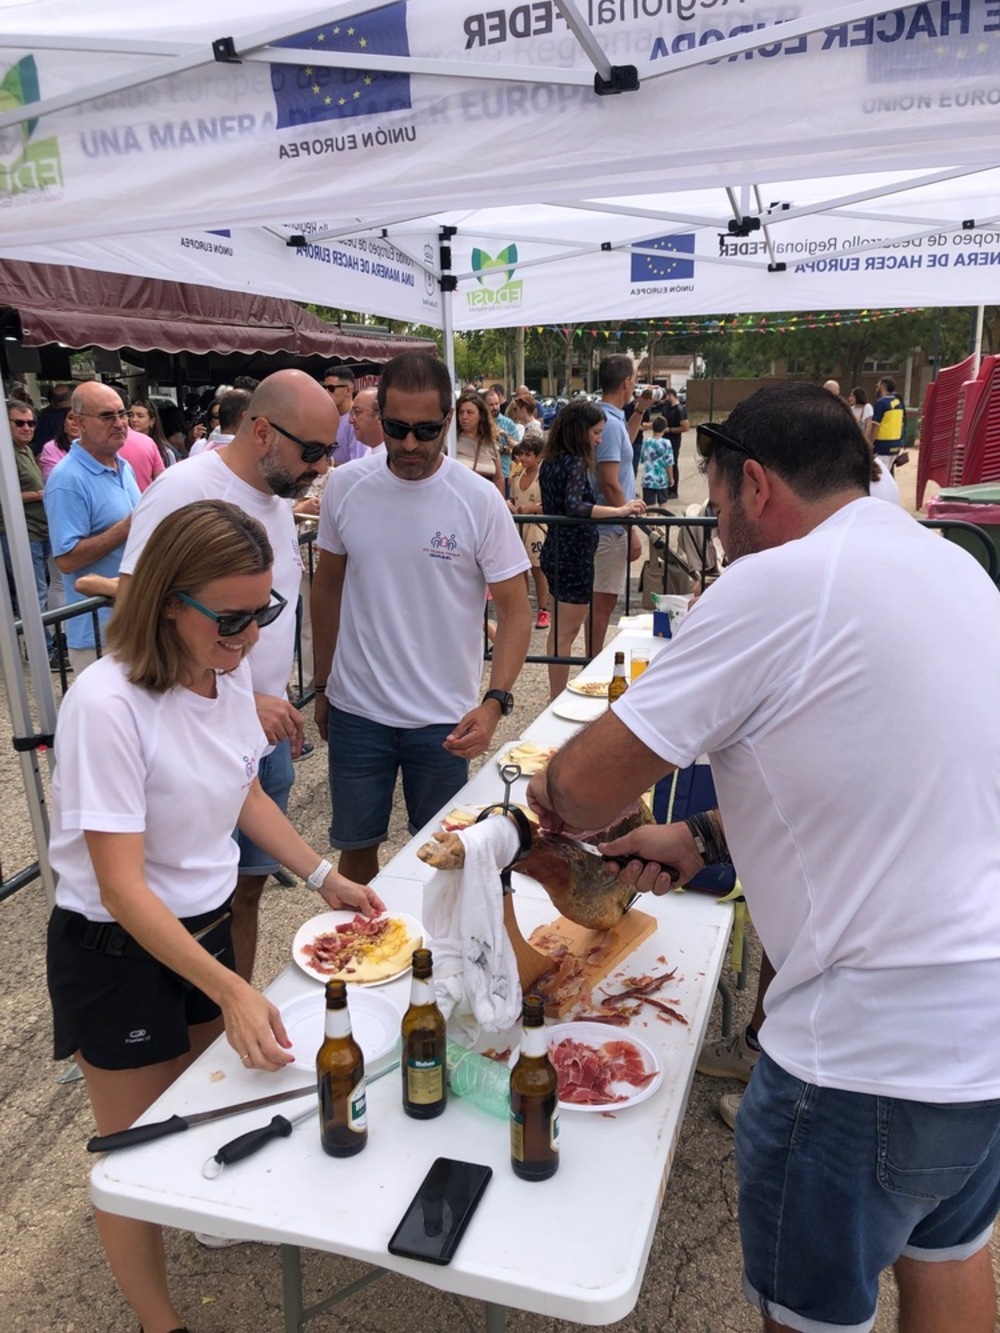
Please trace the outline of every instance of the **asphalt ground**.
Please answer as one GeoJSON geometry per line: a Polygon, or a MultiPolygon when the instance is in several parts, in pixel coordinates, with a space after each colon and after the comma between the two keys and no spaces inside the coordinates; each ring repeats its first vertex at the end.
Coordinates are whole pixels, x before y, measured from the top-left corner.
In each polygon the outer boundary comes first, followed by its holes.
{"type": "MultiPolygon", "coordinates": [[[[51,1061],[50,1015],[44,979],[44,943],[48,907],[37,883],[0,905],[0,1132],[3,1151],[0,1157],[0,1332],[5,1333],[135,1333],[136,1326],[111,1277],[96,1236],[89,1203],[87,1141],[94,1127],[82,1082],[59,1083],[65,1067],[51,1061]]],[[[696,1077],[638,1304],[616,1327],[629,1333],[749,1333],[761,1323],[742,1297],[732,1136],[716,1112],[720,1093],[740,1090],[740,1083],[696,1077]]],[[[192,1333],[269,1333],[282,1329],[280,1265],[276,1248],[251,1244],[206,1251],[187,1232],[167,1232],[169,1279],[192,1333]]],[[[462,1333],[483,1327],[483,1305],[390,1274],[308,1325],[318,1333],[408,1333],[415,1325],[433,1333],[462,1333]]],[[[287,965],[293,931],[315,911],[315,896],[305,888],[282,889],[272,882],[263,902],[261,938],[255,981],[264,986],[287,965]]],[[[26,807],[13,751],[0,752],[0,853],[6,875],[35,859],[26,807]]],[[[289,816],[317,849],[325,848],[328,806],[324,748],[318,743],[313,755],[298,763],[289,816]]],[[[310,1302],[360,1276],[365,1266],[327,1254],[303,1254],[305,1297],[310,1302]]],[[[527,666],[517,684],[517,711],[502,723],[495,743],[514,738],[548,701],[544,666],[527,666]]],[[[512,1310],[507,1320],[511,1333],[555,1333],[578,1325],[512,1310]]],[[[705,484],[696,472],[690,435],[682,453],[681,502],[702,500],[705,484]]],[[[891,1275],[884,1276],[876,1333],[895,1328],[895,1289],[891,1275]]],[[[389,853],[408,840],[402,811],[395,809],[389,853]]],[[[913,460],[898,478],[911,511],[917,462],[913,460]]],[[[744,1021],[752,1004],[752,987],[736,996],[737,1021],[744,1021]]],[[[757,945],[750,931],[751,977],[756,975],[757,945]]],[[[994,1267],[1000,1271],[1000,1243],[993,1241],[994,1267]]],[[[544,632],[535,632],[532,649],[542,651],[544,632]]],[[[614,1219],[594,1217],[594,1227],[614,1226],[614,1219]]],[[[11,734],[5,703],[0,728],[11,734]]],[[[709,1033],[719,1032],[719,1004],[709,1033]]],[[[512,1225],[530,1225],[530,1219],[512,1219],[512,1225]]]]}

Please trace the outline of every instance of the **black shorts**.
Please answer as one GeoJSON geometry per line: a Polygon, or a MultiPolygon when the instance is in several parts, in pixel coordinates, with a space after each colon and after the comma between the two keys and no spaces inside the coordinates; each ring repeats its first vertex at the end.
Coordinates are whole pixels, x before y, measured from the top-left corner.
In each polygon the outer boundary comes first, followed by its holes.
{"type": "MultiPolygon", "coordinates": [[[[222,1013],[213,1000],[155,959],[121,931],[120,938],[129,941],[124,953],[108,953],[85,945],[76,935],[90,924],[78,914],[56,906],[50,917],[47,946],[47,976],[54,1021],[54,1059],[64,1060],[79,1052],[87,1062],[99,1069],[116,1070],[139,1068],[175,1058],[190,1050],[189,1026],[214,1020],[222,1013]]],[[[228,901],[209,912],[181,921],[192,935],[222,917],[218,925],[199,941],[222,965],[235,970],[228,901]]]]}

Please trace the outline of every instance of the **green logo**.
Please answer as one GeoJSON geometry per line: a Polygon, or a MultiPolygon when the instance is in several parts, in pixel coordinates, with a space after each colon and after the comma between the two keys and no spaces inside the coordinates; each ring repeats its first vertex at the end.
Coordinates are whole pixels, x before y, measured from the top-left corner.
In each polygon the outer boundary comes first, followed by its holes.
{"type": "Polygon", "coordinates": [[[523,281],[513,278],[518,258],[517,244],[510,244],[493,257],[478,247],[472,248],[471,259],[472,268],[476,276],[478,285],[467,294],[468,306],[472,308],[500,305],[520,305],[523,297],[523,281]]]}
{"type": "MultiPolygon", "coordinates": [[[[29,193],[61,188],[63,184],[60,152],[57,137],[34,138],[39,122],[37,118],[31,118],[0,130],[0,195],[14,197],[29,193]]],[[[0,114],[28,106],[40,100],[38,73],[34,57],[28,55],[8,69],[0,82],[0,114]]]]}

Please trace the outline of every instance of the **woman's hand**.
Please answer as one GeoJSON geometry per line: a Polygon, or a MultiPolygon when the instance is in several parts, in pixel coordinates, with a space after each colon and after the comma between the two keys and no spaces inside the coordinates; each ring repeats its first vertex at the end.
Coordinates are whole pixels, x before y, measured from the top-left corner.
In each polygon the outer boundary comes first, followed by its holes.
{"type": "Polygon", "coordinates": [[[377,915],[387,910],[384,902],[370,886],[350,881],[333,869],[327,876],[320,891],[321,895],[332,909],[337,910],[345,909],[358,911],[367,917],[377,915]]]}
{"type": "Polygon", "coordinates": [[[623,518],[644,515],[647,505],[640,499],[636,498],[627,502],[618,509],[617,516],[623,518]]]}
{"type": "Polygon", "coordinates": [[[262,994],[233,974],[233,988],[228,997],[220,1000],[227,1039],[246,1069],[258,1069],[273,1072],[292,1062],[295,1057],[278,1008],[262,994]]]}

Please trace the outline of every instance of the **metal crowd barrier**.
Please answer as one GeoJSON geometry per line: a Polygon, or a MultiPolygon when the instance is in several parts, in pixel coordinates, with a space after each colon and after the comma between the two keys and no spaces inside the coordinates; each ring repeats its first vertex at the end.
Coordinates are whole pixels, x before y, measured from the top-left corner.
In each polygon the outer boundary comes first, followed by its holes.
{"type": "MultiPolygon", "coordinates": [[[[684,517],[666,514],[646,514],[640,518],[621,520],[596,520],[601,527],[639,527],[653,543],[662,535],[664,557],[670,546],[670,532],[685,528],[703,534],[701,541],[702,557],[700,567],[689,565],[692,578],[704,580],[708,540],[717,523],[713,517],[684,517]]],[[[95,597],[42,614],[43,622],[55,630],[60,693],[64,693],[71,682],[62,636],[57,629],[69,620],[82,615],[92,616],[96,641],[100,646],[101,636],[97,613],[108,604],[108,599],[95,597]]],[[[1000,559],[990,534],[974,524],[954,519],[922,519],[920,523],[945,535],[952,531],[982,552],[978,557],[995,585],[1000,585],[1000,559]]],[[[294,692],[291,702],[301,710],[314,698],[311,665],[303,663],[301,653],[301,607],[296,629],[296,645],[292,676],[294,692]]],[[[39,878],[39,866],[36,862],[6,877],[0,874],[0,902],[39,878]]],[[[516,525],[543,524],[557,533],[561,528],[591,524],[593,520],[541,515],[513,515],[516,525]]],[[[525,661],[535,664],[563,663],[582,666],[591,659],[584,655],[561,656],[544,653],[529,653],[525,661]]],[[[641,600],[630,561],[622,614],[633,614],[641,600]]],[[[301,532],[299,539],[310,580],[315,566],[315,529],[301,532]]],[[[490,643],[486,629],[489,613],[488,602],[484,618],[484,659],[490,656],[490,643]]],[[[664,586],[652,591],[666,591],[668,560],[663,560],[664,586]]],[[[554,604],[551,611],[553,627],[557,627],[558,605],[554,604]]],[[[22,632],[21,620],[16,620],[15,627],[19,636],[22,632]]],[[[592,605],[585,626],[592,620],[592,605]]]]}

